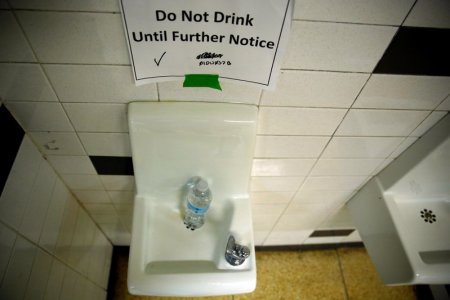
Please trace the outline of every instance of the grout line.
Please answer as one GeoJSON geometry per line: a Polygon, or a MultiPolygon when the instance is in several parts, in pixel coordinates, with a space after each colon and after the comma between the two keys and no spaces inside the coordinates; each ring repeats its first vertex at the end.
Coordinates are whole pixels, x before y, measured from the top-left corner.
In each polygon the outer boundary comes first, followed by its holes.
{"type": "Polygon", "coordinates": [[[348,293],[347,286],[345,278],[343,269],[342,264],[339,253],[339,249],[335,249],[336,253],[336,255],[340,271],[341,275],[341,277],[344,288],[346,299],[349,300],[350,298],[348,293]]]}
{"type": "Polygon", "coordinates": [[[411,6],[409,10],[406,15],[402,21],[400,26],[403,26],[405,22],[414,8],[418,1],[419,0],[415,0],[415,1],[411,6]]]}
{"type": "Polygon", "coordinates": [[[157,82],[155,82],[157,94],[157,101],[160,102],[161,102],[159,87],[159,83],[157,82]]]}

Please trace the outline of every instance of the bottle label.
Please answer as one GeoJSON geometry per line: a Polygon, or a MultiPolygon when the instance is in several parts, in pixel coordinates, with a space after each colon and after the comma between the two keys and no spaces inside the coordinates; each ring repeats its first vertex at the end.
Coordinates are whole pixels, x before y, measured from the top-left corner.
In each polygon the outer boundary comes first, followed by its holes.
{"type": "Polygon", "coordinates": [[[187,207],[193,212],[197,214],[202,214],[206,213],[209,207],[208,206],[206,207],[200,208],[196,207],[189,202],[188,201],[187,207]]]}

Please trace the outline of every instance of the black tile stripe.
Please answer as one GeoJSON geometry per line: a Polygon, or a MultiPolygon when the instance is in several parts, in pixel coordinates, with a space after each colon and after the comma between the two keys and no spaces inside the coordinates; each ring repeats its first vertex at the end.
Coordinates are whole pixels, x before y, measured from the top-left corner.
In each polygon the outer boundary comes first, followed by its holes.
{"type": "Polygon", "coordinates": [[[131,157],[124,157],[102,156],[90,156],[90,159],[99,175],[134,175],[133,165],[131,157]]]}
{"type": "Polygon", "coordinates": [[[338,230],[315,230],[314,233],[313,231],[309,237],[329,237],[346,236],[350,235],[353,231],[354,233],[354,229],[340,229],[338,230]]]}
{"type": "Polygon", "coordinates": [[[3,191],[5,185],[13,164],[18,151],[22,142],[24,135],[24,131],[19,124],[5,107],[4,105],[0,105],[0,138],[2,142],[1,151],[2,155],[0,169],[0,196],[3,191]]]}
{"type": "Polygon", "coordinates": [[[437,76],[450,76],[450,29],[427,28],[411,27],[400,27],[398,31],[381,59],[375,69],[373,73],[386,74],[422,75],[437,76]]]}

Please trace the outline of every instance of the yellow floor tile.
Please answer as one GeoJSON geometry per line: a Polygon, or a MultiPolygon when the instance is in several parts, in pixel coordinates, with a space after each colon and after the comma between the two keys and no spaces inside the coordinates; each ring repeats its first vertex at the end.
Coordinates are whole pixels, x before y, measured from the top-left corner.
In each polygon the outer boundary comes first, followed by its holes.
{"type": "Polygon", "coordinates": [[[234,300],[255,299],[266,299],[270,300],[283,299],[291,300],[300,299],[304,300],[323,299],[345,299],[345,292],[343,283],[335,250],[325,250],[323,251],[305,251],[257,252],[257,287],[254,293],[234,296],[234,300]]]}
{"type": "Polygon", "coordinates": [[[340,259],[348,295],[350,300],[365,300],[369,299],[374,300],[378,299],[383,300],[399,299],[403,300],[416,299],[413,287],[411,286],[397,286],[391,287],[384,285],[376,272],[375,268],[367,252],[364,248],[341,248],[337,250],[340,259]]]}

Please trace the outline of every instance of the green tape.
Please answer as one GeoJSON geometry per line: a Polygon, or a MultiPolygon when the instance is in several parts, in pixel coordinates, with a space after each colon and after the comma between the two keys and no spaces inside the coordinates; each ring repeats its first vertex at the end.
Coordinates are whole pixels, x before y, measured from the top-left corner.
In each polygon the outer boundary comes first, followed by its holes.
{"type": "Polygon", "coordinates": [[[207,87],[215,89],[222,90],[220,84],[219,79],[219,75],[215,74],[185,74],[185,79],[183,83],[183,87],[207,87]]]}

